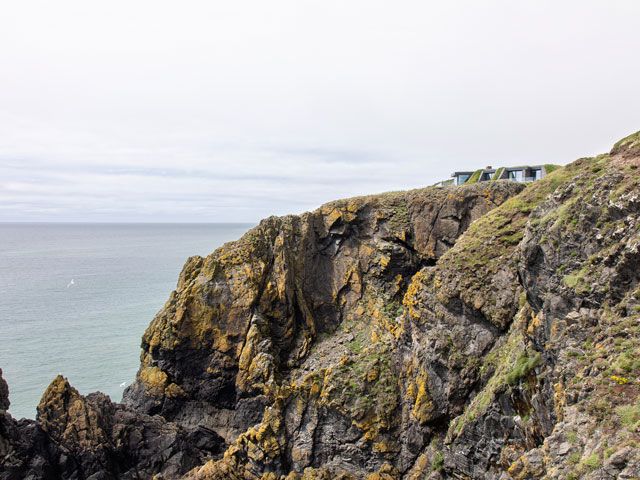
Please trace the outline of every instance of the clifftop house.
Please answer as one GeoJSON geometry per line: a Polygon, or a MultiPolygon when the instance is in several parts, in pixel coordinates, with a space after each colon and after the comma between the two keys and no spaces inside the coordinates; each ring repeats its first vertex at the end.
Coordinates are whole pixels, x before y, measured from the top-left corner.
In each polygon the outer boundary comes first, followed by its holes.
{"type": "Polygon", "coordinates": [[[496,169],[490,166],[474,171],[461,171],[452,173],[452,179],[443,181],[436,184],[437,186],[460,185],[487,181],[504,180],[509,180],[519,182],[532,182],[540,179],[555,169],[557,165],[545,165],[524,166],[508,167],[500,167],[496,169]]]}

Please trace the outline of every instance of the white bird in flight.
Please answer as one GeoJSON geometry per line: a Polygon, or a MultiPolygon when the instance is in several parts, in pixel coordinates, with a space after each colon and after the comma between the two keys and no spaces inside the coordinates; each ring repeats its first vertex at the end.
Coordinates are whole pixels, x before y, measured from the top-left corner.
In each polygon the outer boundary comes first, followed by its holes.
{"type": "Polygon", "coordinates": [[[126,382],[122,382],[120,385],[120,387],[125,387],[126,386],[126,382]]]}
{"type": "Polygon", "coordinates": [[[68,283],[67,288],[69,288],[73,285],[75,285],[74,279],[70,279],[72,280],[68,283]]]}

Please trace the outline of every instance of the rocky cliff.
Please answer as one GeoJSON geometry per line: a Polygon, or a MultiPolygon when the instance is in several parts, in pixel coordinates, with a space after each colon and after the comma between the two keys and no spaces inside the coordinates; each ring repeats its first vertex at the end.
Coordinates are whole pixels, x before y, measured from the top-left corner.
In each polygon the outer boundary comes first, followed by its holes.
{"type": "Polygon", "coordinates": [[[580,159],[528,186],[502,181],[383,194],[334,202],[302,215],[266,219],[239,240],[225,245],[206,258],[192,257],[186,263],[174,292],[143,335],[140,371],[120,405],[100,393],[82,396],[62,377],[56,378],[43,396],[36,421],[15,421],[9,416],[6,384],[0,380],[0,478],[106,478],[275,479],[429,479],[640,478],[640,284],[640,136],[640,132],[618,142],[609,154],[580,159]]]}

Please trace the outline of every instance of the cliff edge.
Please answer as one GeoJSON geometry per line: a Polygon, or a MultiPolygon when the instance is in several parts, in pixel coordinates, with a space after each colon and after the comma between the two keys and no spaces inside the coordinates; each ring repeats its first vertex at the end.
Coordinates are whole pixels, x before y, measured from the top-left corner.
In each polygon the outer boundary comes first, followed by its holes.
{"type": "Polygon", "coordinates": [[[304,215],[267,218],[237,241],[226,244],[208,256],[188,259],[174,292],[143,335],[140,371],[119,405],[100,393],[82,396],[62,377],[56,378],[43,396],[36,421],[15,421],[7,414],[8,396],[0,376],[0,478],[139,478],[242,479],[428,479],[640,478],[640,272],[640,132],[619,141],[608,154],[578,160],[527,186],[506,181],[388,193],[332,202],[304,215]]]}

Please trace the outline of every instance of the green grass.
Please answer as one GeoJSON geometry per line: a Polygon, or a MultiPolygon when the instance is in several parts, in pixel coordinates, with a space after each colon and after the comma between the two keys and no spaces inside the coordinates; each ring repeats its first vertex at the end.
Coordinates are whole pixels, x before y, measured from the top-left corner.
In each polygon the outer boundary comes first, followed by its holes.
{"type": "Polygon", "coordinates": [[[589,292],[589,286],[587,280],[586,280],[590,270],[590,265],[585,265],[585,266],[563,277],[563,282],[566,286],[575,290],[579,294],[583,294],[589,292]]]}
{"type": "Polygon", "coordinates": [[[383,305],[382,309],[382,313],[390,319],[390,320],[394,320],[403,313],[403,307],[398,300],[391,300],[383,305]]]}
{"type": "Polygon", "coordinates": [[[575,288],[578,284],[580,280],[579,276],[575,274],[568,274],[570,275],[566,275],[563,279],[563,283],[564,281],[565,285],[571,288],[575,288]]]}
{"type": "Polygon", "coordinates": [[[436,187],[453,186],[454,184],[455,179],[451,178],[453,179],[449,179],[441,181],[440,181],[432,185],[432,186],[436,187]]]}
{"type": "Polygon", "coordinates": [[[549,174],[561,167],[562,166],[551,164],[545,164],[543,166],[546,174],[549,174]]]}
{"type": "Polygon", "coordinates": [[[541,363],[541,357],[540,353],[536,352],[530,357],[525,351],[519,357],[510,372],[506,376],[506,382],[510,385],[515,385],[523,378],[527,376],[533,369],[541,363]]]}
{"type": "Polygon", "coordinates": [[[442,452],[438,451],[434,454],[434,457],[431,466],[432,471],[440,471],[443,469],[444,465],[444,456],[442,452]]]}
{"type": "Polygon", "coordinates": [[[620,406],[615,409],[616,413],[618,416],[621,424],[626,427],[632,429],[640,425],[640,402],[636,402],[638,403],[628,405],[620,406]]]}
{"type": "Polygon", "coordinates": [[[568,458],[568,463],[573,464],[571,465],[576,465],[580,462],[582,455],[580,452],[573,452],[568,458]]]}
{"type": "Polygon", "coordinates": [[[613,150],[614,152],[618,151],[622,149],[627,149],[635,147],[640,145],[640,130],[622,139],[615,144],[614,145],[613,150]]]}
{"type": "Polygon", "coordinates": [[[616,359],[612,366],[614,371],[624,374],[628,374],[632,372],[640,370],[640,358],[638,350],[636,349],[634,345],[621,345],[621,347],[625,349],[616,359]]]}
{"type": "Polygon", "coordinates": [[[505,170],[505,167],[501,167],[499,168],[498,168],[491,179],[491,181],[495,181],[500,179],[503,174],[505,170]]]}
{"type": "Polygon", "coordinates": [[[480,179],[481,176],[484,171],[484,169],[479,169],[475,171],[465,183],[466,184],[473,184],[477,183],[480,179]]]}
{"type": "Polygon", "coordinates": [[[347,348],[354,354],[359,354],[364,349],[366,336],[363,332],[358,332],[351,341],[347,344],[347,348]]]}
{"type": "Polygon", "coordinates": [[[592,470],[599,468],[600,464],[600,459],[597,453],[593,453],[586,458],[580,463],[585,466],[587,469],[592,470]]]}

